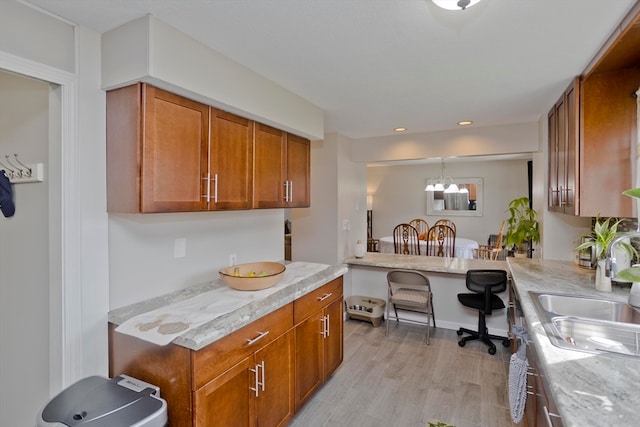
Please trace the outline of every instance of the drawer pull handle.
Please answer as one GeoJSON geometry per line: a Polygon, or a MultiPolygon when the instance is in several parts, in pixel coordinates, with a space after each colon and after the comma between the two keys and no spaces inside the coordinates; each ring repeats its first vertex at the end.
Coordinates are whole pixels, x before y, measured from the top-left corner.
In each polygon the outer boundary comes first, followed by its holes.
{"type": "Polygon", "coordinates": [[[332,293],[327,293],[329,294],[326,294],[318,298],[318,301],[323,301],[332,296],[332,293]]]}
{"type": "Polygon", "coordinates": [[[261,332],[257,333],[260,334],[256,337],[252,339],[246,339],[247,343],[247,345],[251,346],[252,345],[256,342],[263,338],[270,333],[267,331],[265,332],[261,332]]]}

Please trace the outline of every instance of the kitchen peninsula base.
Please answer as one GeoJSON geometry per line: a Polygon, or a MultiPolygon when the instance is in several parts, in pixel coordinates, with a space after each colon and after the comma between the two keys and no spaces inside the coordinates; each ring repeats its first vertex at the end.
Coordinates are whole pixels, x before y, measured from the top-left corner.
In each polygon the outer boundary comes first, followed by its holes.
{"type": "MultiPolygon", "coordinates": [[[[447,329],[457,330],[461,327],[475,330],[478,325],[478,315],[477,310],[467,309],[458,302],[457,294],[469,292],[465,284],[465,277],[468,269],[499,269],[509,271],[506,261],[495,261],[439,257],[402,255],[378,253],[368,253],[362,258],[349,258],[345,262],[350,268],[352,286],[351,291],[353,295],[365,295],[387,301],[387,283],[386,274],[393,269],[404,269],[417,270],[426,273],[430,280],[433,297],[434,310],[437,326],[447,329]]],[[[492,334],[507,336],[508,328],[506,310],[497,311],[491,316],[487,316],[487,326],[492,334]]],[[[508,299],[508,293],[499,294],[507,307],[508,299]]]]}

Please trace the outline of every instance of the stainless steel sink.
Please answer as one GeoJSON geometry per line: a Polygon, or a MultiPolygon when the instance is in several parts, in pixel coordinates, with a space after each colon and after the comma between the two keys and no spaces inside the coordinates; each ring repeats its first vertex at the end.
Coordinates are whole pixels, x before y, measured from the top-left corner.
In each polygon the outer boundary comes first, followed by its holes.
{"type": "Polygon", "coordinates": [[[552,344],[561,348],[594,353],[610,353],[631,356],[640,357],[640,311],[625,303],[606,299],[567,294],[551,293],[529,292],[535,307],[539,314],[544,328],[552,344]]]}
{"type": "Polygon", "coordinates": [[[640,312],[627,303],[599,298],[566,294],[538,293],[530,292],[534,297],[534,303],[536,303],[545,311],[553,315],[572,316],[605,321],[629,323],[640,324],[640,312]]]}

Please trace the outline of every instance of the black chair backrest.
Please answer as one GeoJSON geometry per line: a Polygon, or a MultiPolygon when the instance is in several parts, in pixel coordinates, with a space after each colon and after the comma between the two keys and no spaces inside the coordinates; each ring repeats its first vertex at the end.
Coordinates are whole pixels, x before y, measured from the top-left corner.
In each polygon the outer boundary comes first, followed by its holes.
{"type": "Polygon", "coordinates": [[[507,273],[505,270],[487,269],[477,269],[473,270],[468,270],[466,276],[466,287],[470,290],[477,293],[485,295],[484,313],[490,316],[492,309],[492,295],[505,291],[507,286],[507,273]]]}

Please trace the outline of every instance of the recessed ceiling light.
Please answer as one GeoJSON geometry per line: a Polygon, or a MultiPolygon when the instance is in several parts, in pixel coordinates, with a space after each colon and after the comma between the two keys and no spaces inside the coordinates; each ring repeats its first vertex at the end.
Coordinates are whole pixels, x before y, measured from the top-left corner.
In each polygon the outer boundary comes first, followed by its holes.
{"type": "Polygon", "coordinates": [[[474,122],[469,120],[463,120],[465,121],[460,121],[456,123],[460,126],[467,126],[472,124],[474,122]]]}
{"type": "Polygon", "coordinates": [[[393,129],[395,130],[393,131],[398,132],[405,132],[407,129],[403,127],[397,127],[393,129]]]}

